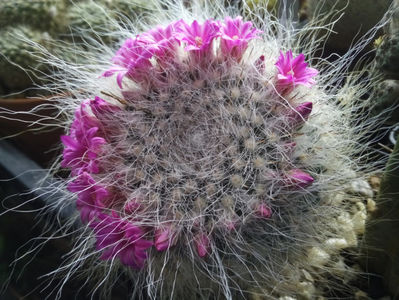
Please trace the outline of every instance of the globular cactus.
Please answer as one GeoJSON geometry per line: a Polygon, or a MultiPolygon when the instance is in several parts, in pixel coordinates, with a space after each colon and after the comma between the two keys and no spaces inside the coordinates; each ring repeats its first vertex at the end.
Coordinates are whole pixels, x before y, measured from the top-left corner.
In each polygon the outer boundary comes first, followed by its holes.
{"type": "Polygon", "coordinates": [[[397,33],[396,35],[388,36],[384,39],[380,46],[377,49],[375,61],[376,66],[378,70],[384,73],[388,78],[399,79],[399,36],[397,33]]]}
{"type": "Polygon", "coordinates": [[[0,28],[6,27],[12,24],[23,24],[26,26],[49,32],[56,32],[60,27],[64,18],[65,1],[61,0],[36,0],[32,1],[18,0],[11,0],[9,1],[4,1],[0,2],[0,28]]]}
{"type": "Polygon", "coordinates": [[[82,40],[93,38],[108,44],[115,42],[109,34],[116,29],[115,24],[123,18],[133,20],[138,15],[147,11],[151,8],[151,1],[144,3],[140,1],[102,1],[98,3],[91,1],[83,1],[75,2],[67,0],[37,0],[33,1],[17,0],[1,1],[0,6],[0,23],[1,33],[0,50],[1,78],[5,91],[0,94],[21,92],[25,89],[31,88],[36,84],[41,84],[46,77],[52,72],[39,55],[35,56],[28,53],[33,51],[32,44],[35,43],[40,47],[46,48],[47,51],[70,62],[85,63],[84,55],[79,55],[85,51],[82,40]],[[55,40],[63,40],[58,45],[55,40]]]}
{"type": "Polygon", "coordinates": [[[48,66],[45,65],[37,59],[37,49],[33,44],[25,43],[27,39],[51,50],[50,41],[51,39],[48,33],[37,30],[32,30],[31,28],[21,25],[12,28],[8,27],[0,31],[0,79],[6,88],[13,90],[21,90],[32,85],[32,80],[37,80],[32,70],[35,70],[36,74],[47,70],[48,66]]]}
{"type": "Polygon", "coordinates": [[[397,236],[397,232],[399,228],[399,223],[397,218],[398,214],[398,200],[399,190],[397,185],[399,178],[399,139],[397,139],[395,147],[386,166],[377,200],[378,208],[372,215],[367,225],[367,232],[364,242],[364,265],[366,270],[383,276],[384,280],[384,284],[388,291],[393,295],[397,295],[399,291],[398,283],[399,279],[399,256],[397,250],[399,243],[397,236]]]}
{"type": "MultiPolygon", "coordinates": [[[[61,138],[65,148],[59,165],[70,170],[70,176],[65,180],[66,198],[55,200],[54,209],[70,205],[76,206],[75,218],[81,222],[73,249],[58,271],[67,280],[75,275],[93,283],[93,298],[98,293],[105,298],[121,276],[130,282],[132,297],[156,299],[235,299],[246,298],[285,299],[295,297],[307,299],[350,292],[348,284],[356,272],[345,263],[342,250],[357,247],[357,235],[363,234],[367,211],[364,198],[372,196],[363,174],[374,170],[374,166],[361,164],[362,156],[369,145],[362,135],[372,130],[376,120],[371,118],[360,123],[358,114],[369,103],[356,101],[370,88],[370,81],[360,72],[347,77],[347,67],[362,46],[356,47],[332,64],[316,57],[318,30],[311,26],[296,30],[288,20],[284,25],[263,11],[266,18],[253,23],[243,21],[234,5],[227,10],[219,2],[195,1],[188,10],[181,1],[170,1],[166,11],[161,7],[152,22],[129,30],[124,25],[112,34],[123,42],[117,53],[103,45],[86,52],[91,63],[80,67],[64,65],[63,73],[57,75],[59,88],[69,92],[54,103],[66,116],[59,122],[69,131],[61,138]]],[[[58,66],[64,62],[50,57],[49,63],[58,66]]],[[[63,226],[67,229],[73,222],[69,220],[63,226]]]]}
{"type": "Polygon", "coordinates": [[[399,122],[399,112],[398,107],[399,103],[398,99],[399,95],[399,33],[398,29],[399,15],[399,3],[397,0],[393,6],[391,19],[389,25],[385,27],[385,34],[376,41],[377,49],[374,61],[373,71],[386,80],[375,86],[376,94],[376,104],[372,112],[375,116],[382,111],[390,107],[394,109],[389,119],[386,120],[386,123],[391,125],[399,122]]]}

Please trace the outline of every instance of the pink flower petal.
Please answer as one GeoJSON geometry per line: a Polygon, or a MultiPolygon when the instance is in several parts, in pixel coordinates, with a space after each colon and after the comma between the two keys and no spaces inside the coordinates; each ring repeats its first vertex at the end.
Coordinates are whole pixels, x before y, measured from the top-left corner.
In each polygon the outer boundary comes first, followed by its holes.
{"type": "Polygon", "coordinates": [[[201,257],[205,257],[209,252],[210,245],[210,241],[208,235],[204,233],[200,233],[196,236],[195,241],[195,243],[197,250],[198,255],[201,257]]]}
{"type": "Polygon", "coordinates": [[[313,177],[312,177],[307,173],[299,169],[294,169],[288,172],[286,177],[285,182],[288,186],[291,186],[300,188],[304,188],[312,184],[314,181],[313,177]]]}

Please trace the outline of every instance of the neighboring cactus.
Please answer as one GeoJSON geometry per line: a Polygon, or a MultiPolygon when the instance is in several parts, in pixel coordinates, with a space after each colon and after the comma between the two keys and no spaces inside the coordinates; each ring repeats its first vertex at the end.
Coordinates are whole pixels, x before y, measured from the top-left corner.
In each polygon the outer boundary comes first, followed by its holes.
{"type": "Polygon", "coordinates": [[[367,229],[364,243],[364,266],[367,271],[376,273],[382,275],[384,279],[384,284],[392,295],[399,295],[399,254],[397,250],[399,249],[399,241],[398,237],[399,227],[399,184],[399,138],[398,138],[394,149],[389,159],[382,179],[377,201],[378,209],[372,215],[367,225],[367,229]]]}
{"type": "Polygon", "coordinates": [[[33,1],[17,0],[0,2],[0,26],[1,30],[0,51],[0,77],[4,91],[0,95],[4,93],[15,93],[31,87],[38,83],[43,83],[43,79],[49,75],[51,71],[48,66],[44,66],[45,62],[42,57],[29,54],[29,52],[34,52],[40,47],[47,48],[47,51],[67,61],[85,63],[84,47],[80,46],[90,38],[94,38],[98,41],[109,44],[115,41],[109,35],[116,28],[116,24],[124,18],[134,21],[137,15],[150,9],[153,2],[119,0],[115,1],[105,0],[99,3],[92,1],[83,1],[75,2],[68,0],[37,0],[33,1]],[[63,40],[60,50],[56,44],[55,40],[63,40]],[[28,40],[38,44],[35,50],[32,44],[27,44],[28,40]],[[75,48],[80,48],[77,54],[75,48]]]}
{"type": "Polygon", "coordinates": [[[63,0],[35,0],[33,1],[19,0],[0,1],[0,28],[4,28],[11,25],[20,24],[30,27],[48,32],[55,32],[59,31],[64,16],[65,4],[63,0]]]}
{"type": "Polygon", "coordinates": [[[38,60],[36,55],[38,51],[33,45],[26,42],[28,40],[43,46],[49,48],[49,42],[50,36],[45,32],[30,29],[29,27],[23,26],[17,26],[15,27],[7,27],[0,31],[0,79],[4,86],[14,91],[21,90],[32,85],[32,79],[36,80],[33,70],[37,73],[47,71],[48,66],[46,66],[38,60]]]}
{"type": "Polygon", "coordinates": [[[308,299],[341,293],[342,297],[350,297],[349,281],[357,274],[345,262],[342,250],[356,249],[358,235],[363,234],[367,215],[366,202],[373,195],[363,177],[375,167],[359,164],[369,145],[360,134],[371,133],[376,119],[359,122],[359,115],[369,103],[356,101],[367,92],[373,79],[367,80],[365,71],[348,76],[347,67],[362,48],[358,46],[333,63],[313,56],[317,50],[320,25],[296,29],[288,18],[283,25],[261,7],[265,19],[256,25],[226,16],[238,13],[239,7],[222,8],[221,2],[200,1],[187,8],[182,1],[167,2],[169,10],[160,10],[152,16],[155,24],[123,25],[113,32],[115,38],[124,42],[117,52],[101,44],[96,48],[87,43],[87,64],[75,66],[50,57],[48,61],[65,73],[57,73],[57,83],[48,87],[68,91],[68,95],[60,95],[55,104],[65,116],[58,121],[70,132],[61,138],[65,147],[60,166],[71,169],[71,176],[65,180],[66,198],[55,200],[54,209],[75,204],[77,213],[64,224],[65,228],[81,219],[77,240],[60,272],[66,272],[65,280],[77,275],[94,284],[93,298],[107,296],[115,281],[126,278],[134,296],[153,299],[264,298],[293,297],[308,299]],[[305,62],[305,56],[320,73],[305,62]]]}
{"type": "Polygon", "coordinates": [[[376,44],[377,48],[376,55],[374,62],[374,71],[380,76],[385,79],[382,83],[375,85],[375,100],[376,104],[372,112],[375,116],[390,107],[394,111],[386,121],[387,124],[394,124],[399,122],[399,43],[399,30],[398,26],[399,20],[399,1],[396,0],[393,7],[392,17],[389,24],[385,29],[385,34],[378,39],[376,44]]]}
{"type": "Polygon", "coordinates": [[[382,43],[377,49],[375,61],[376,69],[383,73],[387,79],[388,78],[399,80],[399,33],[393,35],[388,35],[384,38],[382,43]]]}
{"type": "Polygon", "coordinates": [[[381,112],[390,108],[394,108],[392,112],[387,119],[386,123],[391,125],[395,124],[399,122],[399,80],[386,79],[382,82],[376,86],[375,101],[376,103],[372,111],[372,115],[377,115],[381,113],[381,112]]]}

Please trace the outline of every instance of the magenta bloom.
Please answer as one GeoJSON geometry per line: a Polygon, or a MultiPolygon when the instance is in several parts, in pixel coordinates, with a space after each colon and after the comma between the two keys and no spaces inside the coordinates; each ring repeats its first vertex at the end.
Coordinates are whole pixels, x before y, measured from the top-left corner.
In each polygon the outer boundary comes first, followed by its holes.
{"type": "Polygon", "coordinates": [[[289,119],[289,123],[294,126],[298,126],[303,124],[308,118],[311,112],[312,112],[313,104],[312,102],[305,102],[295,107],[294,111],[290,112],[288,117],[289,119]]]}
{"type": "Polygon", "coordinates": [[[159,251],[163,251],[167,249],[173,245],[175,241],[176,235],[172,226],[170,225],[165,225],[155,230],[154,244],[156,249],[159,251]]]}
{"type": "Polygon", "coordinates": [[[90,107],[93,113],[97,118],[97,119],[101,119],[102,118],[104,114],[112,114],[116,112],[121,110],[121,108],[115,105],[109,103],[101,98],[97,96],[96,95],[95,99],[90,101],[90,107]]]}
{"type": "Polygon", "coordinates": [[[310,87],[316,83],[313,77],[317,75],[318,71],[313,68],[307,67],[308,65],[305,61],[305,56],[302,54],[300,54],[294,58],[291,49],[285,53],[285,56],[281,50],[278,62],[275,64],[278,70],[277,79],[277,86],[280,91],[283,91],[288,88],[289,89],[294,87],[297,85],[303,85],[307,87],[310,87]]]}
{"type": "Polygon", "coordinates": [[[122,80],[125,75],[132,79],[140,81],[144,79],[148,73],[148,69],[152,67],[150,60],[156,50],[156,47],[147,43],[141,40],[139,35],[135,39],[129,38],[124,43],[113,58],[112,61],[115,65],[115,67],[103,73],[103,77],[107,77],[111,76],[115,73],[117,73],[117,82],[120,88],[122,88],[122,80]]]}
{"type": "Polygon", "coordinates": [[[75,175],[86,171],[92,173],[98,173],[99,169],[96,160],[101,145],[106,143],[105,139],[97,136],[98,132],[98,127],[94,127],[87,130],[84,134],[79,140],[67,135],[61,136],[61,140],[65,147],[63,153],[63,159],[60,165],[65,168],[67,167],[71,169],[73,175],[75,175]]]}
{"type": "Polygon", "coordinates": [[[220,29],[221,35],[221,49],[222,53],[226,56],[230,56],[239,61],[241,60],[243,54],[248,46],[248,42],[253,39],[258,37],[257,35],[263,31],[253,28],[252,22],[243,22],[241,16],[239,16],[234,19],[228,16],[225,19],[225,23],[221,25],[220,29]]]}
{"type": "Polygon", "coordinates": [[[286,182],[287,185],[300,188],[304,188],[312,184],[314,180],[309,174],[299,169],[294,169],[292,170],[291,170],[287,173],[286,182]]]}
{"type": "Polygon", "coordinates": [[[175,55],[176,47],[179,43],[175,36],[175,29],[179,22],[173,22],[165,27],[161,26],[157,26],[156,28],[144,33],[139,36],[139,40],[150,47],[154,49],[154,55],[158,57],[160,62],[175,55]]]}
{"type": "Polygon", "coordinates": [[[61,136],[61,140],[64,145],[63,158],[61,165],[62,167],[71,169],[73,175],[81,173],[85,171],[93,173],[98,173],[99,171],[96,161],[97,156],[100,150],[101,145],[106,143],[105,139],[101,136],[101,132],[99,128],[101,125],[99,121],[88,113],[88,101],[84,101],[75,113],[75,119],[71,125],[70,134],[61,136]]]}
{"type": "Polygon", "coordinates": [[[103,201],[108,198],[109,194],[107,190],[103,187],[97,184],[96,182],[88,173],[84,172],[78,176],[75,180],[68,185],[68,190],[78,194],[78,198],[76,204],[81,216],[81,220],[84,222],[89,222],[94,219],[94,217],[98,215],[105,206],[103,201]]]}
{"type": "Polygon", "coordinates": [[[100,123],[96,118],[89,114],[88,109],[89,111],[89,104],[90,100],[86,100],[81,103],[81,104],[79,108],[75,111],[75,117],[73,123],[71,124],[70,135],[73,139],[79,140],[83,139],[89,129],[90,129],[94,127],[100,128],[100,123]]]}
{"type": "Polygon", "coordinates": [[[257,207],[257,213],[260,217],[265,218],[270,218],[272,214],[270,207],[263,203],[257,207]]]}
{"type": "Polygon", "coordinates": [[[205,233],[199,233],[195,238],[194,242],[197,249],[197,252],[200,257],[204,257],[208,254],[210,246],[210,241],[208,235],[205,233]]]}
{"type": "Polygon", "coordinates": [[[182,19],[178,24],[176,32],[176,38],[180,41],[185,42],[187,46],[185,48],[186,51],[198,51],[201,53],[207,53],[211,47],[213,39],[219,36],[219,25],[215,21],[211,20],[206,20],[203,24],[199,24],[196,20],[190,25],[186,24],[182,19]]]}
{"type": "Polygon", "coordinates": [[[100,214],[97,221],[91,223],[90,226],[94,231],[96,236],[96,250],[103,250],[102,256],[100,258],[104,260],[113,259],[118,257],[123,264],[138,269],[143,268],[147,255],[146,250],[152,246],[154,242],[144,239],[145,232],[139,227],[125,219],[120,218],[116,212],[112,212],[112,215],[100,214]]]}

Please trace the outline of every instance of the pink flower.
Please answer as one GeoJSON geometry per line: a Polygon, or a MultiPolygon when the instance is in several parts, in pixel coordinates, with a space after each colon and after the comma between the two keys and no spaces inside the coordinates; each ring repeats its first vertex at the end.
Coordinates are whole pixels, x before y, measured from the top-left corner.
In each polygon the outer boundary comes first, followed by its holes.
{"type": "Polygon", "coordinates": [[[293,111],[290,111],[288,118],[289,119],[289,123],[293,126],[297,126],[301,125],[307,120],[309,116],[312,111],[313,106],[312,102],[305,102],[303,103],[302,103],[296,107],[295,107],[293,111]]]}
{"type": "Polygon", "coordinates": [[[91,110],[93,113],[97,118],[97,119],[101,119],[102,118],[104,114],[112,114],[116,112],[121,110],[121,108],[108,102],[97,96],[96,96],[94,100],[91,100],[89,105],[90,105],[91,110]]]}
{"type": "Polygon", "coordinates": [[[154,242],[155,248],[159,251],[163,251],[167,249],[172,246],[175,242],[176,234],[172,226],[170,224],[168,225],[164,225],[159,228],[155,230],[155,235],[154,239],[155,243],[154,242]]]}
{"type": "Polygon", "coordinates": [[[165,27],[161,26],[157,26],[156,28],[144,33],[139,36],[140,41],[141,41],[147,45],[154,48],[154,54],[159,58],[158,62],[162,62],[162,61],[175,55],[176,47],[179,43],[175,36],[175,29],[177,25],[178,25],[180,21],[174,22],[165,27]]]}
{"type": "Polygon", "coordinates": [[[73,139],[79,140],[83,139],[86,134],[88,130],[94,127],[100,127],[100,122],[93,116],[89,114],[89,104],[90,100],[86,100],[81,103],[80,107],[76,109],[75,113],[75,117],[73,123],[71,124],[70,135],[73,139]]]}
{"type": "Polygon", "coordinates": [[[199,24],[195,19],[190,26],[182,20],[179,22],[176,31],[176,38],[181,41],[186,43],[185,51],[193,51],[203,57],[209,55],[212,43],[212,42],[219,34],[219,25],[215,21],[208,19],[203,24],[199,24]]]}
{"type": "Polygon", "coordinates": [[[272,214],[270,207],[263,203],[259,205],[258,205],[256,213],[261,217],[264,218],[270,218],[272,214]]]}
{"type": "Polygon", "coordinates": [[[99,121],[88,113],[88,101],[84,101],[75,113],[75,119],[71,125],[70,134],[61,136],[61,140],[64,145],[63,158],[60,165],[65,168],[70,168],[74,175],[87,171],[91,173],[98,173],[99,169],[96,160],[98,154],[102,145],[106,143],[105,139],[101,137],[102,133],[99,128],[101,125],[99,121]]]}
{"type": "Polygon", "coordinates": [[[291,50],[288,50],[285,55],[280,50],[280,55],[278,60],[276,64],[275,64],[278,70],[277,79],[277,87],[280,92],[284,92],[286,90],[294,87],[297,85],[303,85],[307,87],[310,87],[315,84],[315,80],[311,79],[318,74],[317,70],[313,68],[307,67],[308,65],[305,61],[305,56],[302,54],[300,54],[294,58],[291,50]]]}
{"type": "Polygon", "coordinates": [[[197,252],[200,257],[204,257],[208,254],[210,246],[210,241],[208,235],[205,233],[202,232],[196,235],[194,242],[197,249],[197,252]]]}
{"type": "Polygon", "coordinates": [[[248,42],[253,39],[258,37],[257,35],[263,31],[261,31],[252,27],[252,22],[243,22],[241,16],[239,16],[234,19],[228,16],[225,19],[225,24],[221,24],[220,30],[221,34],[221,51],[225,56],[229,56],[239,61],[241,60],[243,54],[248,46],[248,42]]]}
{"type": "Polygon", "coordinates": [[[117,213],[113,211],[111,215],[104,214],[100,214],[97,221],[91,223],[90,226],[94,231],[96,236],[96,250],[103,250],[102,256],[100,258],[104,260],[113,259],[118,257],[123,264],[140,270],[144,265],[147,255],[146,250],[152,246],[154,242],[144,239],[145,232],[139,227],[125,219],[121,219],[117,213]]]}
{"type": "Polygon", "coordinates": [[[140,208],[140,202],[135,198],[132,199],[126,202],[125,206],[124,204],[124,209],[123,209],[125,213],[129,215],[132,215],[137,212],[140,208]]]}
{"type": "Polygon", "coordinates": [[[78,176],[75,180],[68,185],[68,190],[78,194],[77,204],[76,202],[77,207],[80,212],[82,222],[89,222],[94,219],[94,217],[98,215],[105,206],[103,201],[109,197],[108,191],[103,187],[97,184],[96,182],[88,173],[84,172],[78,176]]]}
{"type": "Polygon", "coordinates": [[[301,170],[297,169],[293,169],[288,172],[286,176],[285,183],[289,186],[301,188],[304,188],[312,184],[314,180],[309,174],[301,170]]]}
{"type": "Polygon", "coordinates": [[[98,173],[99,169],[96,160],[101,145],[106,143],[105,139],[97,136],[98,128],[94,127],[87,130],[82,137],[78,140],[70,136],[66,135],[61,136],[61,140],[65,147],[63,153],[63,159],[61,162],[61,166],[65,168],[67,167],[71,169],[73,175],[75,175],[86,171],[92,173],[98,173]]]}
{"type": "Polygon", "coordinates": [[[125,41],[112,60],[116,67],[110,69],[103,73],[103,77],[107,77],[111,76],[115,73],[117,73],[117,82],[120,88],[122,88],[122,81],[124,76],[127,76],[132,79],[140,81],[144,80],[148,73],[148,69],[152,67],[150,60],[157,48],[153,45],[150,45],[144,41],[140,40],[139,35],[134,39],[130,38],[125,41]]]}

